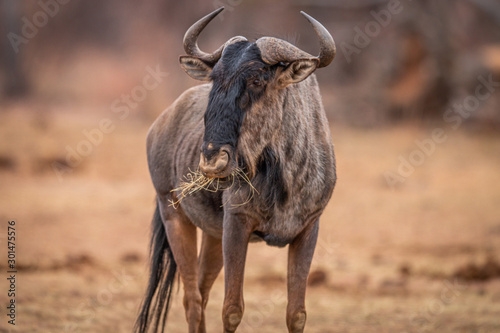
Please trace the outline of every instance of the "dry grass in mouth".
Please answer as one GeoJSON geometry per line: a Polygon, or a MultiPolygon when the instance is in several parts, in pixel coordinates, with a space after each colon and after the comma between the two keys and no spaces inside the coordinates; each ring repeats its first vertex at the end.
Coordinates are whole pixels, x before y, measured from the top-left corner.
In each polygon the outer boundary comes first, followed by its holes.
{"type": "MultiPolygon", "coordinates": [[[[188,196],[200,191],[203,190],[215,193],[221,189],[221,178],[214,178],[206,177],[203,173],[198,170],[194,171],[190,170],[188,174],[184,175],[184,179],[177,188],[170,191],[172,192],[176,192],[177,196],[177,201],[170,200],[170,206],[177,208],[181,201],[188,196]]],[[[241,168],[237,167],[231,173],[228,177],[232,183],[227,189],[232,188],[238,180],[242,180],[250,186],[250,193],[247,199],[243,203],[234,205],[233,208],[247,204],[253,197],[255,192],[259,193],[252,184],[249,178],[241,168]]],[[[241,189],[241,185],[236,192],[236,193],[241,189]]],[[[222,204],[223,207],[227,202],[227,201],[222,204]]]]}

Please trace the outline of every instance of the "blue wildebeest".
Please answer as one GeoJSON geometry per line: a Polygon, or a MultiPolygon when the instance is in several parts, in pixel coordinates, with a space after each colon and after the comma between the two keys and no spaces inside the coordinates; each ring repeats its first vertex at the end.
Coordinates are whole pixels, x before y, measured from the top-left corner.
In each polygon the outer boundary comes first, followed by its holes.
{"type": "Polygon", "coordinates": [[[314,71],[331,63],[335,54],[335,44],[330,34],[317,20],[302,12],[312,25],[320,41],[320,54],[316,58],[282,39],[263,37],[252,43],[240,36],[232,38],[211,54],[201,51],[197,44],[198,35],[223,7],[197,21],[184,35],[184,48],[188,55],[179,57],[181,66],[187,74],[196,79],[209,82],[185,91],[152,125],[147,138],[147,154],[150,173],[157,193],[157,207],[154,215],[151,248],[151,273],[148,289],[136,326],[137,332],[145,332],[150,328],[163,331],[177,269],[184,286],[183,303],[190,332],[205,332],[205,310],[210,290],[221,269],[225,269],[225,294],[222,318],[225,332],[234,332],[242,319],[244,309],[243,292],[243,279],[248,242],[264,240],[268,245],[282,247],[288,245],[288,300],[286,321],[289,332],[303,332],[306,320],[305,301],[306,284],[318,234],[319,218],[332,194],[336,180],[335,160],[332,142],[314,71]],[[189,179],[193,184],[202,179],[201,190],[185,193],[182,189],[183,177],[193,174],[194,169],[198,174],[189,179]],[[202,230],[201,251],[197,253],[197,227],[202,230]]]}

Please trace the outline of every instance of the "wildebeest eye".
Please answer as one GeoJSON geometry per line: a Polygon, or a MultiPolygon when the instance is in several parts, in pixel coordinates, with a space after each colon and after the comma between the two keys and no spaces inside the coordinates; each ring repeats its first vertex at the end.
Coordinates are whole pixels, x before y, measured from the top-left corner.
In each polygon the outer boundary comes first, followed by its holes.
{"type": "Polygon", "coordinates": [[[262,86],[262,81],[258,79],[254,79],[252,83],[253,85],[258,87],[262,86]]]}

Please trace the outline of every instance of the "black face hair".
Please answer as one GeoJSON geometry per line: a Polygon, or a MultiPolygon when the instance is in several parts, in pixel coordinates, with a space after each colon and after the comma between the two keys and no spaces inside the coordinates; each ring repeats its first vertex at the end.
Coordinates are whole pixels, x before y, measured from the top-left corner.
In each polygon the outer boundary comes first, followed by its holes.
{"type": "Polygon", "coordinates": [[[204,143],[212,143],[214,148],[210,150],[203,146],[203,153],[209,160],[215,154],[222,145],[229,144],[232,148],[236,149],[241,127],[246,111],[264,94],[267,84],[274,74],[278,66],[270,66],[262,61],[260,51],[255,43],[243,41],[227,46],[221,58],[214,67],[211,76],[213,83],[205,116],[205,124],[204,143]]]}

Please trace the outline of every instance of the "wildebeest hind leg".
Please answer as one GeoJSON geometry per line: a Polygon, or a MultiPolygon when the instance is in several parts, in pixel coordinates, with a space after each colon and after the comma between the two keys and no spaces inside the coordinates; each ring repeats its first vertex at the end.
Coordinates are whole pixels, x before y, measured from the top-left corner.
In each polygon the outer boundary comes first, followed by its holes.
{"type": "Polygon", "coordinates": [[[199,259],[199,275],[198,284],[202,299],[202,315],[201,322],[198,333],[206,333],[205,322],[205,310],[208,300],[210,291],[214,282],[223,266],[222,244],[222,240],[211,236],[203,232],[202,238],[202,242],[199,259]]]}
{"type": "Polygon", "coordinates": [[[186,319],[188,323],[190,333],[198,333],[199,326],[201,321],[202,307],[202,300],[198,285],[197,245],[197,240],[196,227],[186,218],[167,204],[163,203],[161,211],[166,231],[167,236],[184,288],[184,297],[183,302],[185,309],[186,319]]]}

